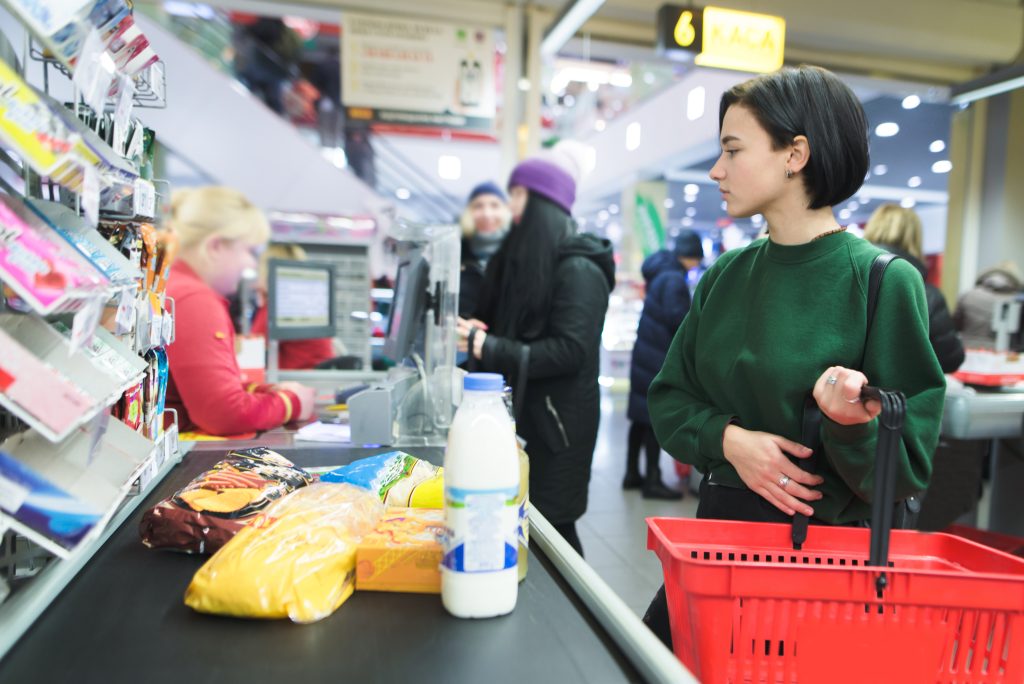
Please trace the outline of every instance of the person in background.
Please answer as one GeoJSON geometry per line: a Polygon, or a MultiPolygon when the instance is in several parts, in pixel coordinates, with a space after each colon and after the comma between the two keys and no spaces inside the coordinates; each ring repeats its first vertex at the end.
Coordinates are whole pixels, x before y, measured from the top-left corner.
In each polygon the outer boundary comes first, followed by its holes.
{"type": "MultiPolygon", "coordinates": [[[[1014,262],[1007,260],[985,270],[978,277],[974,287],[960,297],[953,318],[954,325],[961,333],[964,345],[971,349],[995,349],[996,334],[992,328],[994,310],[997,304],[1009,302],[1018,297],[1024,290],[1024,278],[1014,262]]],[[[1018,340],[1024,331],[1018,331],[1018,340]]]]}
{"type": "MultiPolygon", "coordinates": [[[[857,96],[839,78],[822,68],[805,66],[768,73],[730,88],[721,97],[719,114],[721,154],[711,171],[732,218],[761,214],[771,227],[769,238],[723,253],[700,279],[691,306],[647,395],[651,421],[661,445],[674,457],[704,471],[697,518],[788,523],[798,511],[814,524],[864,525],[871,517],[879,402],[860,398],[865,384],[902,391],[906,398],[906,414],[897,456],[893,503],[927,487],[942,418],[946,381],[928,339],[928,310],[922,279],[911,263],[897,259],[886,268],[868,335],[866,289],[872,264],[882,251],[838,226],[832,209],[859,190],[869,165],[867,120],[857,96]],[[815,445],[802,444],[804,409],[807,403],[821,417],[815,445]],[[813,456],[818,474],[807,473],[798,463],[813,456]]],[[[652,602],[643,621],[668,645],[672,642],[663,587],[652,602]]]]}
{"type": "MultiPolygon", "coordinates": [[[[283,340],[279,342],[279,354],[278,367],[283,370],[299,370],[312,369],[319,364],[336,356],[333,338],[321,338],[305,340],[283,340]]],[[[296,261],[305,261],[307,257],[305,252],[300,246],[292,244],[270,244],[263,252],[260,259],[258,287],[257,291],[260,304],[254,315],[250,332],[255,335],[267,336],[268,327],[268,261],[273,258],[296,261]]]]}
{"type": "Polygon", "coordinates": [[[238,191],[224,187],[202,187],[177,191],[172,198],[168,225],[178,236],[182,250],[171,268],[167,292],[176,302],[176,339],[167,349],[170,376],[166,404],[177,411],[182,431],[198,429],[213,435],[230,435],[270,429],[292,421],[307,419],[313,412],[314,390],[297,383],[249,388],[243,387],[235,353],[235,337],[226,297],[237,291],[244,271],[257,268],[260,253],[269,239],[270,229],[265,216],[238,191]]]}
{"type": "Polygon", "coordinates": [[[927,282],[927,268],[923,262],[922,229],[920,218],[913,210],[894,204],[882,204],[870,217],[864,230],[864,238],[877,246],[910,262],[920,272],[924,285],[928,307],[929,327],[929,340],[944,373],[954,373],[965,359],[964,347],[954,327],[944,296],[938,288],[927,282]]]}
{"type": "Polygon", "coordinates": [[[579,234],[571,215],[577,182],[583,171],[583,149],[570,141],[520,163],[512,171],[508,185],[512,226],[503,245],[489,263],[474,320],[458,320],[459,345],[477,360],[479,370],[501,373],[514,389],[517,412],[517,432],[526,440],[530,463],[530,503],[538,509],[580,554],[583,549],[574,523],[586,510],[592,459],[600,416],[598,375],[601,335],[611,290],[615,282],[611,243],[591,235],[579,234]]]}
{"type": "Polygon", "coordinates": [[[462,231],[461,267],[458,315],[469,319],[475,311],[487,264],[500,247],[508,231],[510,219],[506,196],[495,182],[486,181],[475,186],[470,193],[467,206],[459,220],[462,231]]]}
{"type": "Polygon", "coordinates": [[[646,291],[643,308],[631,357],[630,376],[630,391],[627,414],[631,424],[628,435],[626,474],[623,481],[623,489],[642,488],[643,498],[672,500],[682,498],[682,493],[668,488],[662,481],[659,461],[661,448],[652,428],[647,405],[648,388],[663,364],[673,337],[690,309],[691,299],[687,278],[688,272],[699,266],[704,256],[700,235],[687,229],[678,235],[673,250],[661,250],[648,257],[642,265],[642,273],[646,282],[646,291]],[[646,474],[641,476],[639,462],[641,445],[646,449],[646,474]]]}

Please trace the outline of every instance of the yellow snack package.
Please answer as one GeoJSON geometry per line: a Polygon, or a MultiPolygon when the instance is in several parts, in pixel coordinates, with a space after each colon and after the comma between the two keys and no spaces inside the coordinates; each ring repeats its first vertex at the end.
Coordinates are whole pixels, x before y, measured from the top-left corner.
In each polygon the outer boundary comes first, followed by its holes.
{"type": "Polygon", "coordinates": [[[373,531],[385,510],[378,498],[364,489],[348,484],[317,483],[297,490],[275,502],[240,531],[199,569],[186,591],[184,603],[198,612],[252,618],[288,618],[297,623],[311,623],[329,616],[352,594],[355,584],[356,552],[358,539],[373,531]]]}
{"type": "Polygon", "coordinates": [[[443,556],[443,540],[445,532],[444,511],[439,509],[389,508],[374,530],[360,541],[357,552],[356,590],[428,593],[441,593],[440,566],[443,556]]]}

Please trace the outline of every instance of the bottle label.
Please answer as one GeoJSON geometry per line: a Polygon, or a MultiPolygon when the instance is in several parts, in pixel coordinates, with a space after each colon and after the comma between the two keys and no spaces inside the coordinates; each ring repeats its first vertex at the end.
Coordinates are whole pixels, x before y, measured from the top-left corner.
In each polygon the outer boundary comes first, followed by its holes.
{"type": "Polygon", "coordinates": [[[519,508],[517,501],[518,487],[479,490],[445,487],[447,535],[443,565],[451,571],[472,573],[500,571],[516,567],[518,556],[519,508]]]}

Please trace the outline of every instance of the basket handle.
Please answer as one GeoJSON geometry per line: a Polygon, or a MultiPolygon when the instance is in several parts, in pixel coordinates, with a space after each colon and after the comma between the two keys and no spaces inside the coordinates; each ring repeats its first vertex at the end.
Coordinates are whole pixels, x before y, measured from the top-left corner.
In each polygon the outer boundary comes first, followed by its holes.
{"type": "MultiPolygon", "coordinates": [[[[869,565],[879,567],[887,567],[890,537],[893,521],[897,458],[906,411],[906,400],[903,393],[865,385],[861,393],[862,402],[873,398],[881,403],[882,409],[878,419],[878,430],[876,448],[874,493],[872,504],[871,535],[869,565]]],[[[876,587],[880,598],[887,584],[887,577],[883,571],[876,580],[876,587]]]]}

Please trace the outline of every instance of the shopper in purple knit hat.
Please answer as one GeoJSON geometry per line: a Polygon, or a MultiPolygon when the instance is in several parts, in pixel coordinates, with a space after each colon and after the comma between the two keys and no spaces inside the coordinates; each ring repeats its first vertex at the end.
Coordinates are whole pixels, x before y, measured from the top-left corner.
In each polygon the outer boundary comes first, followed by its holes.
{"type": "Polygon", "coordinates": [[[502,373],[514,390],[518,434],[526,440],[530,463],[530,501],[578,552],[583,552],[574,524],[587,508],[587,493],[600,413],[598,377],[600,341],[609,295],[615,281],[611,244],[592,235],[579,234],[571,215],[578,181],[584,170],[581,144],[562,143],[516,166],[508,181],[512,226],[504,244],[489,262],[474,319],[459,319],[460,350],[469,349],[473,369],[502,373]]]}

